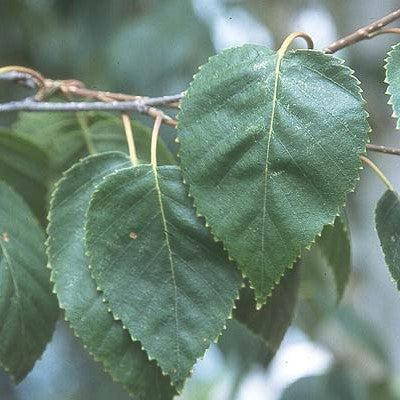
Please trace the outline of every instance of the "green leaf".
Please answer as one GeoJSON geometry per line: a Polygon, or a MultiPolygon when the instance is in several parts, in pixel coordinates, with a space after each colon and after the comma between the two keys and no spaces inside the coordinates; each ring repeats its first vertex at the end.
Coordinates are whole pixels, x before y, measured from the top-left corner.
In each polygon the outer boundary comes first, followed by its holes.
{"type": "Polygon", "coordinates": [[[324,321],[332,316],[337,308],[338,302],[337,287],[332,269],[327,264],[326,259],[322,254],[319,246],[313,246],[311,251],[307,251],[301,256],[300,283],[297,310],[294,322],[297,326],[311,338],[315,340],[320,332],[320,328],[324,321]]]}
{"type": "MultiPolygon", "coordinates": [[[[58,179],[61,173],[70,167],[81,158],[91,153],[97,153],[107,151],[117,151],[128,152],[123,126],[120,118],[106,113],[90,113],[80,114],[59,112],[61,113],[20,113],[18,121],[13,126],[14,131],[19,135],[33,141],[47,153],[50,159],[52,168],[55,174],[54,179],[58,179]]],[[[149,128],[136,121],[132,121],[135,142],[139,159],[147,162],[150,158],[150,146],[151,132],[149,128]]],[[[160,139],[157,150],[160,163],[171,164],[175,159],[160,139]]]]}
{"type": "Polygon", "coordinates": [[[281,276],[300,254],[302,248],[310,244],[325,225],[332,222],[345,200],[346,194],[354,188],[360,169],[359,155],[365,151],[368,129],[359,86],[350,69],[342,65],[342,61],[317,51],[305,50],[290,51],[283,55],[261,46],[246,45],[227,50],[212,58],[195,77],[182,102],[179,123],[180,156],[184,180],[189,184],[199,214],[204,215],[215,236],[223,242],[231,257],[235,259],[255,289],[257,303],[263,304],[281,276]]]}
{"type": "Polygon", "coordinates": [[[18,137],[10,131],[1,129],[0,132],[0,179],[6,182],[22,195],[24,199],[34,211],[37,217],[41,220],[45,219],[47,193],[48,165],[48,160],[46,154],[33,143],[26,139],[18,137]]]}
{"type": "Polygon", "coordinates": [[[316,238],[316,243],[320,249],[326,260],[328,265],[332,270],[335,279],[338,298],[339,301],[342,297],[351,273],[351,258],[350,239],[346,216],[343,211],[341,215],[337,216],[333,225],[326,225],[322,231],[321,236],[316,238]]]}
{"type": "Polygon", "coordinates": [[[256,334],[243,324],[236,319],[232,319],[227,321],[226,329],[221,336],[218,342],[218,347],[228,361],[236,366],[239,370],[236,379],[239,380],[244,379],[249,372],[257,365],[267,367],[275,354],[268,346],[263,338],[256,334]]]}
{"type": "Polygon", "coordinates": [[[19,195],[3,182],[0,182],[0,365],[7,371],[19,382],[26,376],[42,353],[53,332],[54,327],[58,314],[56,299],[51,293],[49,277],[49,272],[46,268],[46,258],[44,246],[44,234],[39,224],[28,207],[19,195]]]}
{"type": "Polygon", "coordinates": [[[375,220],[377,232],[379,237],[382,249],[385,256],[385,261],[388,267],[392,277],[396,283],[399,290],[400,290],[400,200],[398,194],[390,190],[387,190],[379,201],[375,213],[375,220]]]}
{"type": "Polygon", "coordinates": [[[137,167],[121,170],[107,177],[92,196],[87,216],[86,243],[94,278],[104,294],[115,317],[121,320],[133,337],[141,341],[151,359],[155,358],[163,371],[170,375],[174,384],[180,385],[189,374],[197,358],[203,355],[212,340],[217,338],[231,314],[234,300],[238,295],[240,280],[234,264],[228,261],[221,245],[214,242],[208,231],[196,216],[182,181],[179,168],[172,166],[153,167],[148,164],[137,167]]]}
{"type": "Polygon", "coordinates": [[[114,380],[123,384],[128,391],[139,399],[172,399],[174,391],[168,378],[162,375],[160,369],[154,362],[150,362],[146,353],[142,350],[140,342],[132,342],[130,335],[123,327],[120,321],[116,321],[108,311],[108,306],[102,301],[102,297],[96,289],[96,285],[89,272],[84,242],[85,232],[83,223],[90,198],[97,185],[102,182],[104,177],[116,170],[130,165],[129,159],[124,153],[110,152],[87,157],[65,172],[63,178],[57,183],[52,198],[49,216],[47,251],[52,272],[51,277],[61,306],[65,311],[65,316],[76,334],[96,360],[101,361],[114,380]]]}
{"type": "Polygon", "coordinates": [[[256,308],[256,303],[253,290],[246,286],[240,290],[240,297],[236,304],[236,308],[234,311],[234,317],[249,328],[253,332],[263,338],[268,348],[272,355],[276,353],[292,320],[296,304],[300,277],[298,265],[296,263],[282,278],[280,282],[274,289],[270,298],[268,298],[267,303],[258,310],[256,308]]]}
{"type": "Polygon", "coordinates": [[[385,82],[389,85],[387,89],[387,93],[390,97],[388,104],[392,105],[393,109],[393,117],[397,119],[397,123],[396,128],[400,130],[400,43],[392,47],[392,50],[388,54],[385,67],[386,71],[386,75],[385,82]]]}

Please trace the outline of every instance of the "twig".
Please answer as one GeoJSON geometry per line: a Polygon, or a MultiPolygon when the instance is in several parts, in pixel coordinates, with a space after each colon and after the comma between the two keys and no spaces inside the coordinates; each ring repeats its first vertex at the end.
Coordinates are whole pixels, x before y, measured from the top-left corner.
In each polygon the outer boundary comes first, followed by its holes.
{"type": "Polygon", "coordinates": [[[14,101],[6,103],[0,104],[0,112],[21,111],[52,112],[71,112],[94,111],[112,111],[125,112],[134,111],[142,114],[146,114],[155,118],[161,114],[163,118],[163,122],[168,125],[175,127],[177,122],[172,118],[166,115],[153,106],[162,106],[179,99],[184,95],[180,94],[173,96],[163,96],[161,97],[140,99],[131,101],[118,101],[102,102],[98,101],[90,102],[51,102],[37,101],[32,98],[28,98],[18,101],[14,101]]]}
{"type": "Polygon", "coordinates": [[[327,53],[334,53],[339,50],[354,44],[363,40],[372,38],[377,35],[373,33],[380,31],[385,26],[395,21],[400,18],[400,9],[397,9],[386,16],[370,24],[359,29],[353,33],[342,38],[336,41],[323,50],[327,53]]]}
{"type": "Polygon", "coordinates": [[[369,144],[366,145],[366,146],[368,150],[381,153],[392,155],[396,155],[400,156],[400,148],[389,147],[381,145],[369,144]]]}
{"type": "Polygon", "coordinates": [[[385,34],[400,34],[400,28],[385,28],[387,29],[382,29],[372,33],[368,35],[368,39],[371,39],[377,36],[385,34]]]}

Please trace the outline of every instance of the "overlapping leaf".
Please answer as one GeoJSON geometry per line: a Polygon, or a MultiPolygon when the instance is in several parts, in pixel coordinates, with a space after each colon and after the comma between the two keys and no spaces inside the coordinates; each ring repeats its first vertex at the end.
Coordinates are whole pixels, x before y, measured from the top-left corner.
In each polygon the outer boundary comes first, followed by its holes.
{"type": "Polygon", "coordinates": [[[33,210],[38,218],[45,219],[46,201],[47,196],[48,162],[47,155],[33,143],[29,140],[15,136],[11,131],[5,130],[0,130],[0,179],[6,182],[22,195],[24,199],[33,210]]]}
{"type": "Polygon", "coordinates": [[[354,188],[360,167],[359,154],[365,151],[368,129],[359,86],[351,71],[340,60],[317,51],[303,50],[276,53],[261,46],[247,45],[227,50],[212,58],[197,74],[182,102],[179,123],[180,155],[184,179],[189,185],[199,214],[204,215],[215,236],[223,242],[230,255],[237,261],[254,288],[257,302],[263,304],[276,283],[305,246],[309,245],[326,224],[331,223],[345,201],[345,195],[354,188]]]}
{"type": "Polygon", "coordinates": [[[400,202],[399,195],[395,192],[391,190],[387,190],[379,201],[376,209],[375,216],[376,227],[385,258],[386,263],[390,271],[392,277],[396,283],[398,289],[400,290],[400,202]]]}
{"type": "Polygon", "coordinates": [[[326,260],[333,273],[335,280],[338,297],[339,301],[342,297],[351,273],[351,255],[349,231],[345,214],[342,212],[335,220],[333,225],[328,225],[324,227],[320,237],[317,236],[316,243],[326,260]]]}
{"type": "MultiPolygon", "coordinates": [[[[13,126],[14,131],[20,136],[25,137],[34,142],[48,154],[55,177],[57,180],[61,173],[70,167],[82,157],[91,153],[98,153],[106,151],[119,151],[128,152],[124,131],[120,118],[104,113],[88,113],[83,115],[72,113],[21,113],[18,120],[13,126]]],[[[143,160],[149,160],[150,132],[149,128],[136,121],[132,121],[138,157],[143,160]]],[[[158,151],[160,163],[173,163],[173,157],[161,140],[158,144],[158,151]]]]}
{"type": "Polygon", "coordinates": [[[108,176],[93,195],[87,215],[86,242],[94,278],[104,294],[115,317],[121,319],[133,337],[140,340],[151,358],[155,358],[165,373],[169,374],[174,384],[181,384],[189,374],[197,358],[203,355],[210,344],[220,333],[231,312],[234,300],[237,296],[240,280],[234,265],[228,261],[221,245],[214,241],[200,219],[196,217],[181,178],[181,171],[175,166],[152,167],[148,164],[137,167],[125,169],[108,176]]]}
{"type": "Polygon", "coordinates": [[[49,272],[46,268],[46,258],[44,246],[44,233],[28,207],[19,195],[3,182],[0,182],[0,365],[12,374],[17,382],[21,381],[31,369],[36,361],[41,355],[47,343],[51,338],[58,313],[56,298],[51,293],[49,277],[49,272]]]}
{"type": "Polygon", "coordinates": [[[167,377],[162,375],[160,369],[154,362],[150,362],[146,353],[142,350],[140,342],[133,342],[128,332],[124,330],[120,321],[116,321],[108,311],[108,307],[102,300],[101,294],[97,290],[88,268],[88,260],[85,254],[84,235],[84,219],[91,195],[98,184],[102,182],[104,177],[116,170],[130,165],[128,157],[121,152],[110,152],[88,157],[73,166],[57,184],[51,203],[48,231],[48,249],[49,263],[52,270],[52,278],[61,307],[65,310],[65,315],[74,331],[97,360],[101,361],[114,380],[123,384],[129,392],[139,399],[171,399],[174,392],[167,377]]]}
{"type": "Polygon", "coordinates": [[[385,82],[389,85],[387,90],[387,94],[391,95],[389,102],[393,108],[393,117],[397,118],[397,129],[400,129],[400,43],[395,45],[389,53],[387,58],[385,67],[386,71],[386,77],[385,82]]]}
{"type": "Polygon", "coordinates": [[[236,308],[234,311],[234,317],[263,339],[268,347],[269,351],[273,354],[277,351],[292,320],[294,311],[296,304],[299,285],[299,265],[296,263],[285,275],[280,282],[274,289],[270,298],[268,298],[267,303],[258,310],[256,308],[256,303],[253,290],[247,287],[240,289],[240,297],[236,304],[236,308]]]}

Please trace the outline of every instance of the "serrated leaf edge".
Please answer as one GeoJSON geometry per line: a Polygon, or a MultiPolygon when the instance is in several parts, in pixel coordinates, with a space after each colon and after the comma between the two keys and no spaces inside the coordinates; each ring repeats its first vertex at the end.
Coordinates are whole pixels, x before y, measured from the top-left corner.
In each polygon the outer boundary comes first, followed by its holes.
{"type": "MultiPolygon", "coordinates": [[[[363,109],[362,113],[368,125],[367,135],[365,139],[365,143],[369,143],[370,140],[369,135],[372,130],[368,122],[369,114],[365,109],[366,101],[362,96],[363,90],[360,85],[361,81],[353,74],[356,72],[346,65],[344,65],[345,61],[332,54],[327,54],[319,50],[307,49],[299,49],[295,50],[290,50],[286,53],[301,52],[312,52],[322,54],[327,57],[334,59],[337,63],[337,67],[342,69],[350,79],[354,79],[357,84],[358,91],[363,109]]],[[[266,298],[271,297],[274,289],[278,285],[285,274],[300,256],[303,249],[308,250],[315,244],[317,237],[321,237],[324,226],[329,225],[333,226],[336,217],[340,215],[340,210],[346,205],[347,195],[354,192],[358,181],[360,181],[360,172],[354,180],[352,187],[345,195],[342,205],[338,206],[332,221],[322,226],[320,231],[308,245],[299,250],[298,254],[294,259],[292,263],[285,267],[284,271],[276,280],[270,291],[266,296],[266,298]]],[[[196,211],[196,216],[206,219],[206,226],[209,227],[211,234],[216,242],[222,242],[224,250],[228,253],[229,260],[235,262],[238,266],[243,278],[248,278],[242,269],[240,264],[232,257],[230,255],[222,240],[218,237],[212,228],[208,223],[206,217],[199,212],[195,197],[192,195],[190,187],[182,171],[183,179],[184,184],[188,186],[188,194],[193,200],[193,204],[196,211]]],[[[180,110],[183,102],[188,96],[189,91],[199,74],[203,65],[198,67],[198,72],[194,74],[192,80],[189,85],[182,100],[179,105],[180,110]]],[[[240,48],[250,46],[247,44],[230,47],[217,54],[210,56],[204,65],[220,55],[234,48],[240,48]]],[[[258,311],[267,302],[267,298],[264,302],[260,303],[256,300],[256,307],[258,311]]],[[[176,117],[177,122],[176,129],[179,130],[179,123],[180,111],[176,117]]],[[[359,165],[358,172],[364,169],[361,161],[359,159],[359,165]]],[[[177,153],[178,162],[179,164],[180,156],[180,146],[177,153]]],[[[366,145],[363,152],[359,153],[359,155],[366,155],[366,145]]],[[[175,141],[180,145],[179,136],[177,136],[175,141]]],[[[254,290],[254,288],[249,280],[250,287],[254,290]]]]}

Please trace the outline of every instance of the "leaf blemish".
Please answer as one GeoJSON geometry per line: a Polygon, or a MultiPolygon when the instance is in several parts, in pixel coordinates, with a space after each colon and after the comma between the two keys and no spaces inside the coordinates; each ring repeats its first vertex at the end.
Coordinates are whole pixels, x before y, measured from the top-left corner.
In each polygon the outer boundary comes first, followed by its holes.
{"type": "Polygon", "coordinates": [[[0,237],[2,241],[3,240],[5,242],[9,242],[9,236],[7,232],[3,232],[0,237]]]}
{"type": "Polygon", "coordinates": [[[129,233],[129,237],[134,240],[137,239],[138,235],[136,232],[132,231],[129,233]]]}

